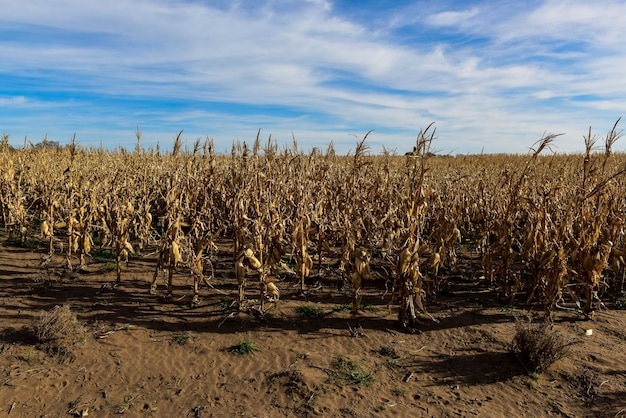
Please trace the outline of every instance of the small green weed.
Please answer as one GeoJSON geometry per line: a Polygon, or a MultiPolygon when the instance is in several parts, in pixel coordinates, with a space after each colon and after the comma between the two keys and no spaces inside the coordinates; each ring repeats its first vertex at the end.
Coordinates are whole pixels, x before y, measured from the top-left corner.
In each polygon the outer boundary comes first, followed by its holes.
{"type": "Polygon", "coordinates": [[[135,399],[135,397],[128,395],[130,396],[125,396],[123,401],[115,407],[117,407],[117,412],[118,414],[122,414],[126,412],[129,408],[131,408],[134,403],[135,399]]]}
{"type": "Polygon", "coordinates": [[[360,304],[362,305],[358,308],[362,311],[364,311],[374,313],[378,312],[382,309],[379,307],[380,306],[360,304]]]}
{"type": "Polygon", "coordinates": [[[376,352],[379,354],[383,356],[389,357],[393,359],[398,359],[401,357],[393,347],[389,346],[383,346],[376,352]]]}
{"type": "Polygon", "coordinates": [[[317,318],[321,318],[325,315],[322,309],[316,306],[310,305],[306,305],[304,306],[300,306],[296,307],[296,312],[300,317],[305,318],[312,319],[317,318]]]}
{"type": "Polygon", "coordinates": [[[191,338],[192,340],[192,336],[191,334],[187,332],[183,332],[183,333],[177,335],[172,338],[172,343],[178,344],[179,345],[183,345],[187,343],[191,338]]]}
{"type": "MultiPolygon", "coordinates": [[[[381,308],[378,306],[361,304],[358,309],[362,311],[372,312],[373,313],[381,311],[381,308]]],[[[352,307],[353,306],[349,303],[345,303],[347,304],[338,305],[333,308],[332,307],[332,312],[346,312],[351,311],[352,307]]]]}
{"type": "Polygon", "coordinates": [[[484,313],[484,309],[483,309],[482,305],[478,305],[471,309],[470,312],[475,315],[481,315],[484,313]]]}
{"type": "Polygon", "coordinates": [[[26,362],[30,364],[33,360],[35,356],[35,351],[33,348],[29,348],[26,353],[26,354],[23,358],[26,362]]]}
{"type": "Polygon", "coordinates": [[[231,308],[234,304],[236,300],[231,298],[224,298],[220,300],[220,305],[223,310],[231,308]]]}
{"type": "Polygon", "coordinates": [[[512,314],[516,315],[521,313],[522,312],[518,309],[513,307],[507,306],[506,306],[499,308],[500,312],[512,314]]]}
{"type": "Polygon", "coordinates": [[[276,320],[280,318],[280,315],[279,315],[272,311],[267,310],[263,312],[263,319],[267,321],[271,321],[276,320]]]}
{"type": "Polygon", "coordinates": [[[92,249],[91,252],[91,256],[93,261],[99,263],[108,263],[113,262],[116,260],[116,256],[110,250],[102,249],[92,249]]]}
{"type": "Polygon", "coordinates": [[[4,246],[8,246],[32,250],[37,248],[42,245],[42,241],[30,239],[23,240],[19,238],[13,238],[6,240],[3,244],[4,246]]]}
{"type": "Polygon", "coordinates": [[[386,359],[384,363],[385,367],[386,367],[390,370],[394,370],[402,368],[402,367],[399,362],[398,359],[392,358],[390,359],[386,359]]]}
{"type": "Polygon", "coordinates": [[[106,272],[111,272],[116,270],[116,264],[112,262],[107,262],[104,267],[103,270],[106,272]]]}
{"type": "Polygon", "coordinates": [[[230,348],[229,352],[243,355],[248,355],[252,353],[257,350],[253,341],[247,340],[242,340],[237,343],[237,344],[230,348]]]}
{"type": "Polygon", "coordinates": [[[351,310],[351,304],[347,303],[340,305],[338,305],[331,310],[334,312],[346,312],[351,310]]]}
{"type": "Polygon", "coordinates": [[[348,359],[344,357],[340,357],[331,363],[332,368],[329,372],[331,381],[340,386],[347,385],[357,385],[355,386],[363,385],[367,386],[374,380],[373,375],[364,371],[359,363],[348,359]]]}

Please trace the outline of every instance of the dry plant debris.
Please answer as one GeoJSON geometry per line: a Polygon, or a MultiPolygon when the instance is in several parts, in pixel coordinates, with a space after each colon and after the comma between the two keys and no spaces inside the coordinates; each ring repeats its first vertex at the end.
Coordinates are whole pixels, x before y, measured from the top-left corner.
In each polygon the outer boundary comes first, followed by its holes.
{"type": "Polygon", "coordinates": [[[34,330],[38,340],[49,350],[60,352],[68,352],[72,346],[85,338],[86,330],[78,320],[76,316],[70,309],[69,305],[59,305],[48,311],[42,311],[38,321],[34,324],[34,330]]]}
{"type": "Polygon", "coordinates": [[[555,328],[547,320],[540,323],[533,323],[530,319],[526,321],[517,321],[516,326],[516,333],[513,340],[511,348],[527,371],[531,373],[541,373],[547,370],[556,362],[562,359],[568,355],[570,346],[575,343],[566,341],[555,328]]]}

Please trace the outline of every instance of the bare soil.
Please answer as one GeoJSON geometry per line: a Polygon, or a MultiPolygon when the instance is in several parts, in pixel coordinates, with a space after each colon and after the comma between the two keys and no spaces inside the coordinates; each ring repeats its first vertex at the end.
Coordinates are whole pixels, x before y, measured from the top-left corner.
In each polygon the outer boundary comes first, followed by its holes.
{"type": "Polygon", "coordinates": [[[518,305],[510,307],[481,278],[479,265],[471,254],[462,255],[456,268],[442,271],[443,291],[427,300],[427,310],[438,322],[425,317],[413,334],[398,328],[396,310],[388,308],[390,294],[385,292],[384,270],[374,262],[372,278],[367,281],[358,327],[350,327],[350,290],[342,290],[332,265],[311,277],[303,294],[295,277],[277,283],[282,292],[280,302],[266,304],[265,316],[258,312],[258,285],[252,277],[246,291],[247,300],[240,309],[237,304],[237,287],[231,271],[232,253],[218,253],[212,286],[202,288],[200,304],[191,308],[191,280],[183,268],[175,277],[174,296],[166,298],[162,279],[157,296],[148,294],[156,260],[153,253],[131,259],[118,286],[110,263],[91,260],[85,272],[64,270],[62,256],[57,256],[44,268],[40,264],[45,245],[24,248],[13,245],[1,236],[0,255],[0,416],[19,417],[117,416],[140,417],[396,417],[615,417],[626,416],[626,311],[614,309],[618,294],[603,299],[608,308],[597,311],[593,321],[583,319],[573,311],[556,310],[552,328],[573,343],[569,355],[542,374],[530,374],[510,351],[516,320],[537,307],[518,305]],[[67,303],[88,331],[69,347],[57,350],[38,340],[34,330],[42,312],[67,303]]]}

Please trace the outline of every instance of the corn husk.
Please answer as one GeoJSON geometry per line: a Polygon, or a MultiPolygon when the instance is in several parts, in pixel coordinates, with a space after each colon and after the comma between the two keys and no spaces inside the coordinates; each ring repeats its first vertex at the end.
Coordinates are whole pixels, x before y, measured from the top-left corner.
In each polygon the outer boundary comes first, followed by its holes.
{"type": "Polygon", "coordinates": [[[176,264],[181,263],[182,261],[182,257],[180,248],[180,244],[176,241],[175,240],[171,242],[170,256],[172,261],[176,264]]]}
{"type": "Polygon", "coordinates": [[[261,267],[261,263],[255,256],[252,250],[253,249],[248,248],[244,250],[244,255],[249,264],[251,268],[255,269],[259,269],[261,267]]]}
{"type": "Polygon", "coordinates": [[[270,299],[277,300],[280,298],[280,292],[277,286],[272,282],[267,282],[266,285],[266,291],[267,295],[270,299]]]}

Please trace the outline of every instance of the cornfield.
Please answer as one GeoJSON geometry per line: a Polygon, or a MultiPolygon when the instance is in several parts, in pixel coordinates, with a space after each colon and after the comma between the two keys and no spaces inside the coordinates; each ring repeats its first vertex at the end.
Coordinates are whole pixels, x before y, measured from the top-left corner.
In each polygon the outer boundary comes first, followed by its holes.
{"type": "Polygon", "coordinates": [[[626,156],[611,149],[621,135],[616,124],[604,138],[585,134],[585,153],[565,156],[551,151],[556,134],[541,138],[528,155],[501,155],[435,156],[430,150],[436,134],[432,125],[419,133],[413,153],[371,155],[365,136],[348,156],[337,156],[333,148],[304,152],[295,141],[290,148],[256,138],[252,145],[235,143],[230,155],[216,155],[212,140],[196,140],[192,150],[183,149],[179,133],[171,152],[141,148],[139,131],[135,151],[82,148],[74,140],[66,147],[9,147],[6,134],[0,145],[0,221],[10,238],[24,241],[35,238],[46,241],[47,253],[42,256],[42,268],[61,253],[67,270],[86,269],[94,247],[108,249],[115,257],[117,283],[123,280],[125,262],[135,253],[155,252],[156,256],[151,292],[158,292],[159,276],[166,274],[167,292],[171,294],[173,274],[188,274],[197,304],[200,284],[212,281],[214,255],[227,252],[232,256],[232,278],[239,287],[239,304],[246,299],[248,283],[259,283],[254,298],[262,313],[266,300],[279,301],[281,282],[292,277],[305,292],[307,277],[326,268],[352,289],[352,315],[357,316],[364,284],[378,279],[389,283],[388,304],[397,310],[400,325],[411,328],[425,311],[429,297],[437,292],[445,278],[440,269],[454,269],[459,251],[474,252],[481,261],[482,275],[491,288],[512,304],[539,305],[549,312],[573,301],[587,318],[601,305],[605,292],[624,288],[624,221],[626,213],[626,156]]]}

